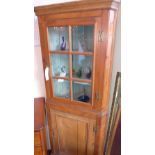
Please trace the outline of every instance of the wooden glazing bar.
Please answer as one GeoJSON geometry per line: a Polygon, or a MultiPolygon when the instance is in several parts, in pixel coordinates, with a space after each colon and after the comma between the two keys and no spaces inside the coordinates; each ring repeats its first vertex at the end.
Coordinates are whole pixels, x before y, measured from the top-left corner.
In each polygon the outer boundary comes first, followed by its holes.
{"type": "Polygon", "coordinates": [[[50,51],[50,54],[69,54],[69,51],[50,51]]]}
{"type": "Polygon", "coordinates": [[[80,52],[74,51],[76,52],[71,52],[71,54],[84,55],[89,56],[93,56],[93,52],[80,52]]]}
{"type": "Polygon", "coordinates": [[[93,52],[76,52],[78,51],[74,52],[73,53],[70,49],[70,51],[55,51],[51,52],[51,51],[48,53],[53,54],[69,54],[82,55],[90,56],[94,56],[93,52]]]}

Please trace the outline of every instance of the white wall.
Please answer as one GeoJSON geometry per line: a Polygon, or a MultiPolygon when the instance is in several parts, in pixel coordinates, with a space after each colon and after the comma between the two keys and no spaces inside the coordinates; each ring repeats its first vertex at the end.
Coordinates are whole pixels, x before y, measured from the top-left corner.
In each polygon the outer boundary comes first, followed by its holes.
{"type": "Polygon", "coordinates": [[[34,20],[34,97],[45,97],[46,93],[45,92],[45,85],[44,81],[43,68],[42,62],[41,51],[40,44],[39,31],[37,18],[35,15],[34,20]]]}

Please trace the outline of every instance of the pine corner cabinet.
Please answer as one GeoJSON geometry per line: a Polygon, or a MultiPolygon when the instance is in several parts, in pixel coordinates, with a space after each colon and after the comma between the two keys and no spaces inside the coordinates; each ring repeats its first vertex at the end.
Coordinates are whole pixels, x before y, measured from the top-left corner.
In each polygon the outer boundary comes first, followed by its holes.
{"type": "Polygon", "coordinates": [[[52,148],[53,154],[78,155],[103,155],[106,132],[110,86],[110,82],[112,69],[112,62],[114,50],[115,36],[115,31],[119,7],[120,3],[119,0],[85,0],[66,3],[35,7],[35,12],[38,18],[43,63],[43,68],[45,73],[46,97],[46,103],[50,136],[50,141],[52,148]]]}

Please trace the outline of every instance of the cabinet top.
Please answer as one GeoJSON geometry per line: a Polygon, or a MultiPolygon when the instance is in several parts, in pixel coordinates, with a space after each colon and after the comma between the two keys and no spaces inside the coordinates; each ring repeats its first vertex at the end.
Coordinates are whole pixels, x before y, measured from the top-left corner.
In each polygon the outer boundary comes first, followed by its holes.
{"type": "Polygon", "coordinates": [[[102,9],[110,9],[117,10],[119,6],[120,0],[81,0],[83,1],[68,2],[66,3],[54,4],[42,6],[38,6],[34,8],[34,10],[37,16],[45,15],[50,14],[64,13],[68,12],[81,11],[93,10],[102,9]]]}

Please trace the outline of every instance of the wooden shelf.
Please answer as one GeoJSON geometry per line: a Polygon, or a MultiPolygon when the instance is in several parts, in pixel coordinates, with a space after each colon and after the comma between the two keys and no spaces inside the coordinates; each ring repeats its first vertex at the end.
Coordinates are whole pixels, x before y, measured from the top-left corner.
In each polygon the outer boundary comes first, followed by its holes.
{"type": "Polygon", "coordinates": [[[93,80],[86,79],[74,78],[70,79],[73,81],[75,81],[81,83],[79,82],[84,83],[91,83],[92,81],[93,80]]]}
{"type": "Polygon", "coordinates": [[[71,54],[82,55],[89,56],[93,56],[93,52],[71,52],[71,54]]]}
{"type": "Polygon", "coordinates": [[[56,76],[56,77],[51,78],[54,79],[58,79],[56,80],[61,79],[62,79],[70,81],[74,81],[75,83],[75,81],[79,83],[91,83],[92,81],[93,80],[85,79],[76,78],[64,77],[60,77],[56,76]]]}

